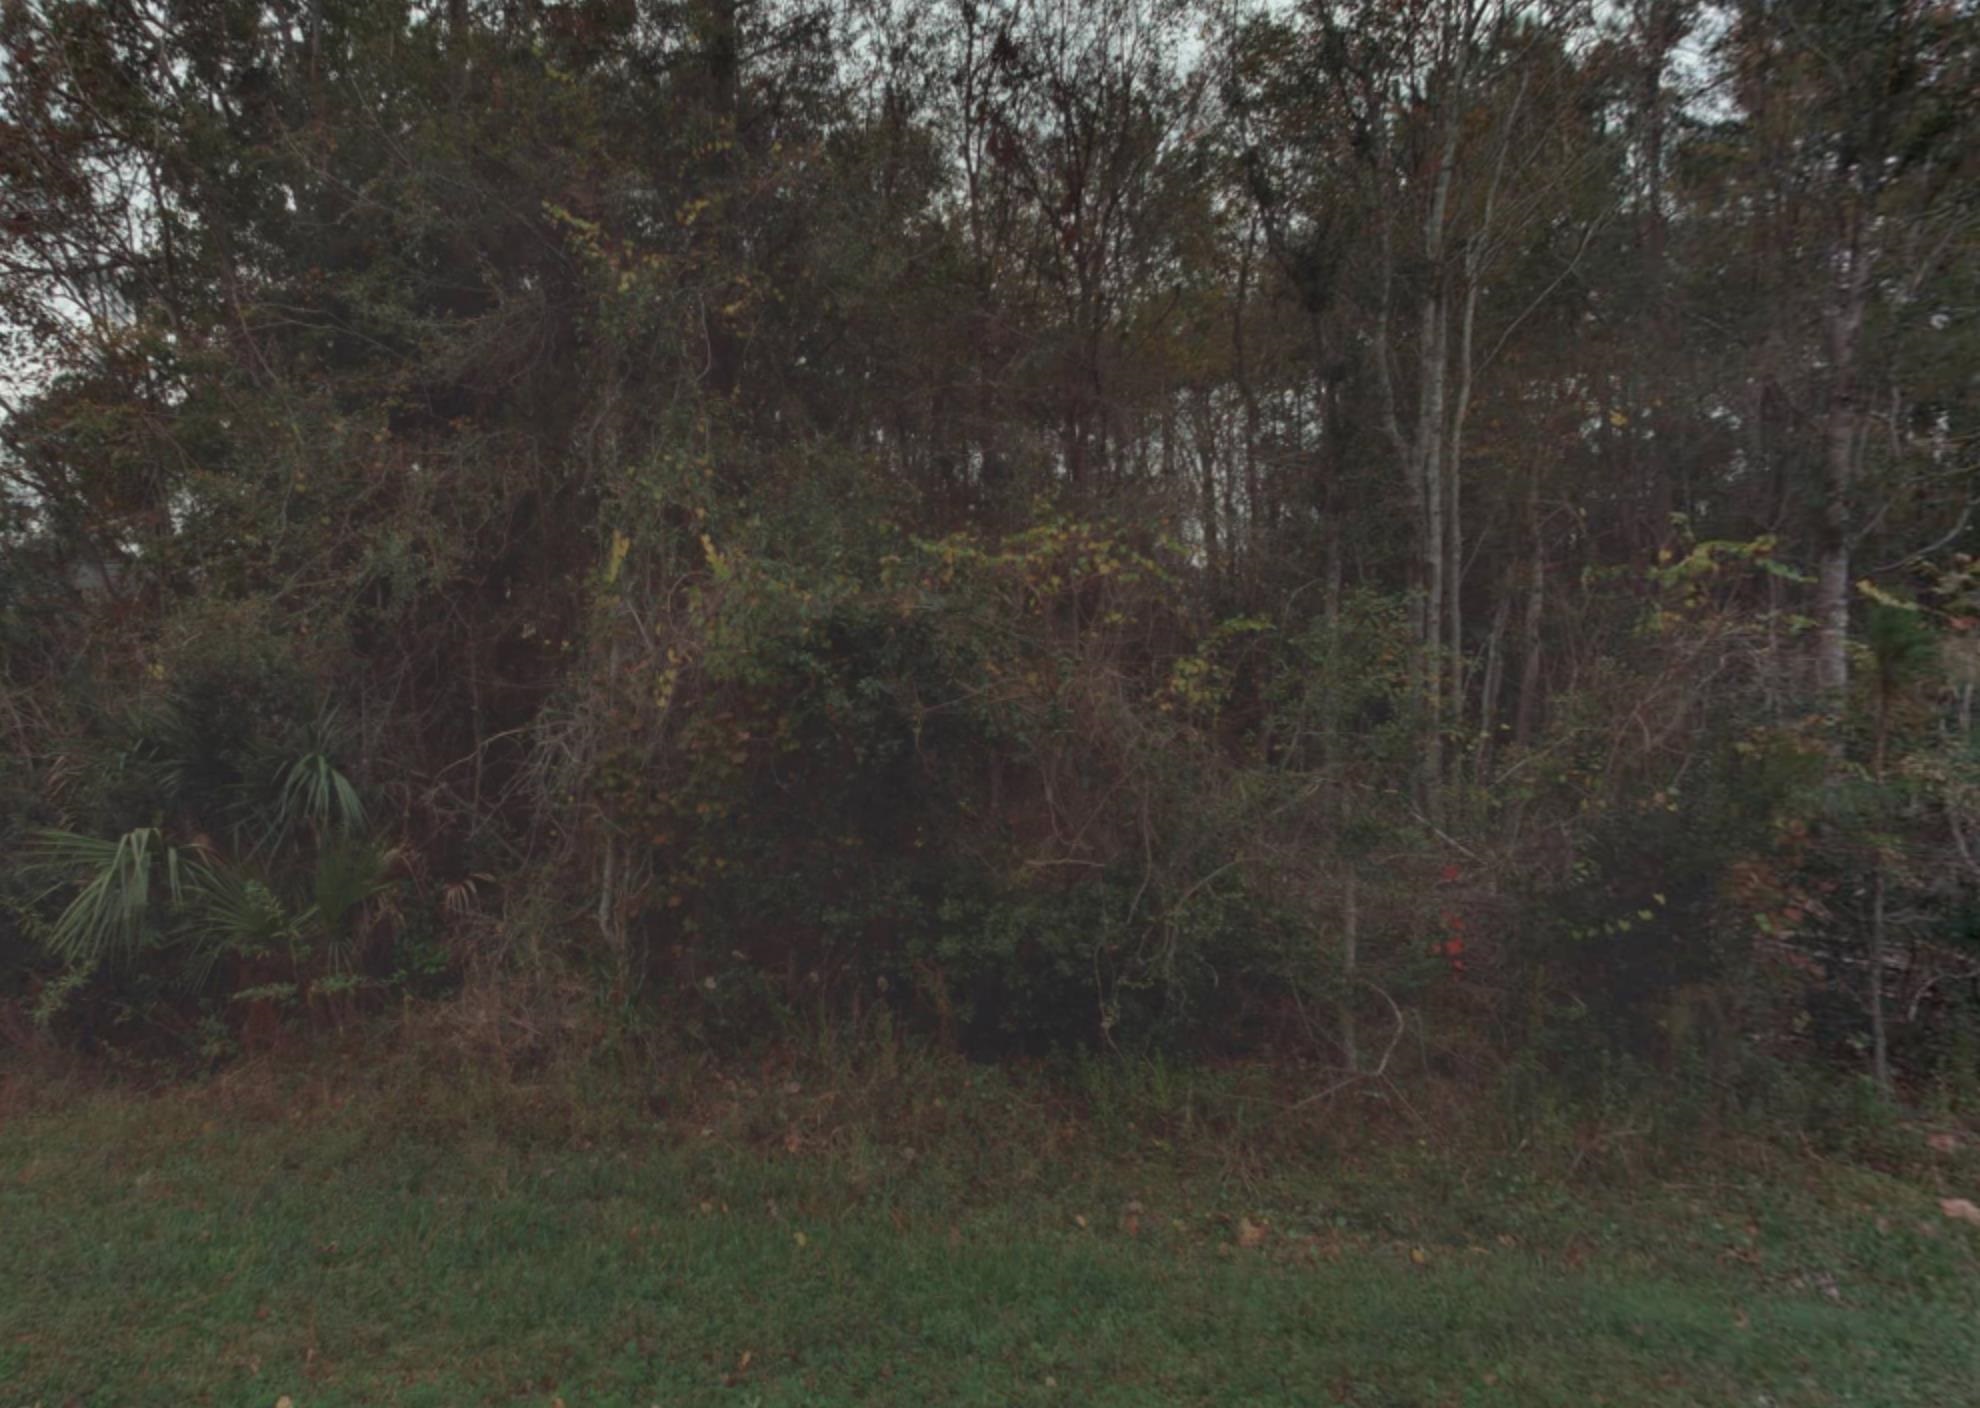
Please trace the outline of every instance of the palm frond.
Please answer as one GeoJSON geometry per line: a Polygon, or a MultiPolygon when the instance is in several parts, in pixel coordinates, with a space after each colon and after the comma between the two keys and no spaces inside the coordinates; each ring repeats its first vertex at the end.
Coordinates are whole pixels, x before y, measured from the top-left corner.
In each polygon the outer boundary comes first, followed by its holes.
{"type": "Polygon", "coordinates": [[[366,821],[363,803],[355,787],[325,753],[313,752],[296,759],[286,770],[277,809],[274,840],[277,845],[305,825],[321,836],[336,832],[351,836],[361,832],[366,821]]]}
{"type": "Polygon", "coordinates": [[[199,903],[195,924],[200,946],[216,953],[263,954],[294,944],[308,915],[294,915],[266,882],[247,872],[231,865],[200,866],[196,881],[199,903]]]}
{"type": "Polygon", "coordinates": [[[137,828],[111,840],[60,830],[41,830],[31,838],[25,859],[30,869],[52,877],[47,894],[74,884],[80,887],[72,900],[45,932],[44,941],[50,951],[71,964],[91,966],[128,957],[137,949],[148,921],[157,921],[157,873],[162,871],[165,901],[175,905],[183,900],[188,866],[178,848],[167,845],[158,828],[137,828]]]}
{"type": "Polygon", "coordinates": [[[355,956],[355,934],[361,934],[372,917],[364,912],[389,889],[387,853],[369,842],[348,840],[324,847],[318,854],[314,878],[310,916],[323,932],[331,961],[338,968],[348,967],[355,956]]]}

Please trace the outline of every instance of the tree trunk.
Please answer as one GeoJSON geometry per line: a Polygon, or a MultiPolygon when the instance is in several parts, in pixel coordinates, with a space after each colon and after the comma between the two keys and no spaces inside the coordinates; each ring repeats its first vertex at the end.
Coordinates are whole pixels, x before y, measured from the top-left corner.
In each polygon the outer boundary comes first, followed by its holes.
{"type": "MultiPolygon", "coordinates": [[[[1505,118],[1479,224],[1464,246],[1462,268],[1464,282],[1455,362],[1457,381],[1445,450],[1448,510],[1445,540],[1445,672],[1440,687],[1448,691],[1448,715],[1454,728],[1461,729],[1465,718],[1465,664],[1462,605],[1464,546],[1462,507],[1462,459],[1464,434],[1474,387],[1474,346],[1477,309],[1486,257],[1492,235],[1499,191],[1527,88],[1523,77],[1505,118]]],[[[1481,708],[1481,728],[1487,726],[1481,708]]]]}
{"type": "Polygon", "coordinates": [[[1424,514],[1418,530],[1423,610],[1420,639],[1423,722],[1421,757],[1425,808],[1433,824],[1441,824],[1445,679],[1442,657],[1444,648],[1446,523],[1445,482],[1449,361],[1449,295],[1446,264],[1448,204],[1455,171],[1463,85],[1461,71],[1444,94],[1437,170],[1422,229],[1422,252],[1429,282],[1421,304],[1418,353],[1419,393],[1414,470],[1421,487],[1424,514]]]}
{"type": "Polygon", "coordinates": [[[1880,1095],[1888,1101],[1894,1094],[1890,1069],[1885,1005],[1886,911],[1886,878],[1882,855],[1877,859],[1873,882],[1873,906],[1870,942],[1870,972],[1868,998],[1872,1040],[1872,1064],[1873,1080],[1880,1095]]]}
{"type": "Polygon", "coordinates": [[[1542,627],[1544,607],[1545,560],[1536,481],[1529,491],[1528,518],[1530,549],[1528,592],[1522,631],[1521,681],[1515,719],[1514,740],[1516,745],[1525,746],[1531,742],[1539,720],[1542,679],[1542,627]]]}
{"type": "Polygon", "coordinates": [[[1825,710],[1840,714],[1848,682],[1847,645],[1850,587],[1849,503],[1860,421],[1857,374],[1860,337],[1870,286],[1870,257],[1864,246],[1861,209],[1854,202],[1842,215],[1844,224],[1834,296],[1824,318],[1830,377],[1824,417],[1824,459],[1821,520],[1818,535],[1815,684],[1825,710]]]}
{"type": "Polygon", "coordinates": [[[1510,589],[1502,589],[1495,608],[1487,645],[1478,709],[1478,729],[1472,774],[1475,784],[1482,786],[1491,763],[1501,687],[1503,679],[1504,639],[1509,622],[1512,593],[1510,589]]]}
{"type": "Polygon", "coordinates": [[[1355,987],[1358,981],[1358,903],[1356,871],[1351,864],[1344,875],[1342,963],[1341,969],[1342,991],[1338,1009],[1339,1036],[1346,1066],[1350,1073],[1359,1070],[1358,1037],[1354,1007],[1355,987]]]}
{"type": "MultiPolygon", "coordinates": [[[[1413,429],[1405,434],[1391,364],[1390,324],[1395,265],[1394,232],[1389,203],[1401,193],[1378,187],[1379,291],[1371,347],[1383,427],[1394,449],[1405,484],[1412,523],[1411,582],[1412,624],[1417,654],[1414,685],[1420,711],[1418,791],[1432,824],[1441,824],[1442,720],[1445,680],[1440,661],[1443,647],[1445,538],[1444,445],[1446,434],[1449,320],[1446,260],[1447,218],[1459,133],[1461,74],[1457,74],[1442,95],[1437,168],[1419,232],[1427,282],[1417,309],[1417,402],[1413,429]]],[[[1387,150],[1377,150],[1377,170],[1382,170],[1387,150]]]]}
{"type": "MultiPolygon", "coordinates": [[[[1887,934],[1886,909],[1886,860],[1880,845],[1873,856],[1872,917],[1869,945],[1870,970],[1867,997],[1871,1027],[1873,1080],[1879,1093],[1887,1100],[1892,1096],[1885,1003],[1887,934]]],[[[1891,704],[1894,682],[1888,673],[1878,680],[1877,711],[1871,768],[1873,778],[1881,791],[1885,778],[1891,704]]]]}
{"type": "MultiPolygon", "coordinates": [[[[1465,286],[1456,358],[1458,380],[1446,450],[1447,507],[1445,584],[1445,668],[1443,687],[1447,690],[1449,717],[1454,728],[1461,729],[1465,718],[1465,668],[1461,595],[1464,550],[1461,461],[1464,431],[1473,390],[1473,345],[1482,261],[1482,235],[1475,237],[1465,255],[1465,286]]],[[[1492,202],[1488,199],[1486,219],[1489,223],[1492,202]]]]}
{"type": "MultiPolygon", "coordinates": [[[[735,168],[734,150],[738,135],[740,103],[740,45],[737,0],[706,0],[706,30],[702,59],[712,113],[722,142],[711,157],[710,177],[717,190],[727,196],[735,168]]],[[[736,389],[741,347],[731,319],[716,310],[704,312],[708,344],[707,386],[718,396],[727,397],[736,389]]],[[[715,223],[725,266],[739,253],[735,232],[740,220],[734,213],[715,223]]]]}
{"type": "Polygon", "coordinates": [[[1257,450],[1260,428],[1259,407],[1250,369],[1246,321],[1257,225],[1255,221],[1248,225],[1240,256],[1232,322],[1234,373],[1244,413],[1243,466],[1248,527],[1255,545],[1261,526],[1267,522],[1257,468],[1257,450]]]}
{"type": "Polygon", "coordinates": [[[1419,355],[1421,403],[1417,433],[1417,480],[1421,487],[1422,517],[1417,529],[1422,619],[1419,638],[1422,723],[1420,754],[1424,805],[1434,823],[1441,823],[1442,740],[1444,687],[1443,644],[1446,516],[1444,498],[1443,440],[1445,379],[1444,306],[1440,295],[1427,296],[1422,311],[1419,355]]]}
{"type": "Polygon", "coordinates": [[[1209,394],[1204,392],[1199,394],[1194,416],[1199,468],[1199,488],[1206,570],[1213,581],[1219,580],[1225,568],[1228,550],[1222,541],[1219,520],[1216,426],[1209,394]]]}

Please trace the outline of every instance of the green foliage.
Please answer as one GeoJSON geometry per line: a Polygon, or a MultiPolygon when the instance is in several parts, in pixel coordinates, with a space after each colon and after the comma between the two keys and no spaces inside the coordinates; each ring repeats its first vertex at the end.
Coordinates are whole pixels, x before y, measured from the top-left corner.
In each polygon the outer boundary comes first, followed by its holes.
{"type": "Polygon", "coordinates": [[[1938,642],[1929,622],[1917,608],[1896,602],[1877,602],[1866,616],[1864,638],[1875,668],[1875,675],[1880,692],[1891,693],[1926,676],[1938,661],[1938,642]]]}
{"type": "Polygon", "coordinates": [[[1574,995],[1563,1010],[1574,1030],[1561,1032],[1563,1056],[1571,1062],[1593,1042],[1671,1063],[1707,1052],[1711,1060],[1728,1061],[1754,998],[1754,950],[1773,914],[1792,911],[1794,853],[1807,830],[1803,809],[1821,780],[1821,757],[1795,739],[1759,734],[1721,736],[1680,788],[1666,786],[1633,796],[1594,819],[1565,883],[1536,897],[1536,911],[1550,921],[1549,943],[1534,953],[1574,995]]]}
{"type": "MultiPolygon", "coordinates": [[[[430,992],[475,979],[585,990],[631,1029],[677,1023],[719,1046],[820,1019],[935,1033],[982,1052],[1087,1047],[1323,1052],[1356,1084],[1402,1064],[1466,1069],[1576,1010],[1621,1054],[1674,1067],[1702,1046],[1848,1047],[1847,976],[1876,914],[1919,956],[1970,947],[1980,832],[1980,575],[1968,556],[1973,318],[1971,13],[1802,4],[1538,12],[1501,25],[1457,4],[1166,5],[454,4],[176,0],[168,6],[40,0],[0,12],[0,848],[26,862],[0,871],[0,1012],[56,1007],[216,1053],[276,1006],[293,1022],[397,983],[430,992]],[[1808,661],[1846,626],[1851,690],[1810,690],[1808,661]],[[1797,1028],[1801,979],[1838,1013],[1834,1043],[1797,1028]]],[[[1957,969],[1910,963],[1899,1044],[1929,1051],[1957,969]]]]}
{"type": "Polygon", "coordinates": [[[324,835],[333,832],[352,833],[362,831],[365,821],[363,805],[350,780],[323,753],[311,753],[292,762],[286,773],[277,811],[278,824],[271,838],[276,845],[287,839],[297,825],[307,825],[314,834],[324,835]]]}
{"type": "Polygon", "coordinates": [[[148,937],[155,937],[168,909],[183,902],[193,860],[183,859],[179,848],[167,844],[158,828],[138,828],[110,840],[47,829],[34,838],[24,859],[31,868],[58,877],[55,886],[78,885],[75,896],[46,929],[44,941],[54,955],[69,965],[89,970],[105,963],[132,961],[148,937]]]}
{"type": "Polygon", "coordinates": [[[211,1001],[234,1002],[269,985],[246,977],[258,973],[297,993],[360,969],[393,889],[384,847],[371,836],[359,787],[328,752],[339,742],[333,712],[309,706],[290,657],[278,650],[258,653],[250,637],[216,647],[198,642],[133,705],[92,720],[97,733],[70,743],[100,765],[64,798],[72,815],[116,820],[146,814],[164,821],[104,837],[58,826],[33,829],[22,844],[17,910],[35,951],[60,967],[41,982],[32,1007],[44,1023],[66,1014],[89,1026],[98,1011],[135,1012],[143,1023],[176,1026],[175,1011],[211,1001]]]}
{"type": "Polygon", "coordinates": [[[191,937],[209,958],[230,954],[253,959],[290,951],[302,938],[301,924],[266,882],[233,865],[211,869],[207,883],[203,886],[198,913],[190,922],[191,937]]]}
{"type": "Polygon", "coordinates": [[[878,559],[822,565],[741,545],[703,547],[711,570],[696,595],[696,629],[629,673],[658,676],[657,705],[628,694],[619,719],[643,718],[648,734],[624,728],[589,786],[619,835],[649,838],[653,883],[633,925],[653,954],[682,953],[735,1027],[734,1007],[842,1010],[886,992],[886,1004],[980,1052],[1074,1045],[1242,1041],[1246,1006],[1314,981],[1304,928],[1230,858],[1281,791],[1268,768],[1255,789],[1232,785],[1230,747],[1259,747],[1231,724],[1259,715],[1262,670],[1272,670],[1274,631],[1257,618],[1198,622],[1169,546],[1120,525],[1055,519],[998,539],[963,533],[932,542],[885,542],[878,559]]]}
{"type": "Polygon", "coordinates": [[[318,848],[310,890],[309,921],[320,927],[335,948],[341,950],[361,917],[362,911],[391,889],[387,856],[377,844],[365,839],[342,838],[318,848]]]}

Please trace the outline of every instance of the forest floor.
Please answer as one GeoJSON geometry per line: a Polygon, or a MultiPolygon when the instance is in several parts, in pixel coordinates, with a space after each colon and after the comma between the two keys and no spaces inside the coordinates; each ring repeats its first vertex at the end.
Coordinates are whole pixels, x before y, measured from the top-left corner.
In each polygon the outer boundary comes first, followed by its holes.
{"type": "Polygon", "coordinates": [[[1980,1228],[1944,1214],[1940,1199],[1980,1194],[1980,1155],[1969,1144],[1895,1160],[1817,1154],[1790,1141],[1726,1137],[1681,1155],[1628,1154],[1627,1129],[1561,1144],[1558,1154],[1490,1153],[1369,1107],[1380,1138],[1329,1135],[1363,1118],[1352,1098],[1323,1115],[1248,1093],[1241,1078],[1149,1082],[1061,1101],[979,1067],[814,1077],[693,1073],[629,1100],[560,1082],[248,1071],[147,1095],[0,1073],[0,1404],[13,1405],[666,1405],[1648,1405],[1952,1405],[1980,1401],[1980,1228]]]}

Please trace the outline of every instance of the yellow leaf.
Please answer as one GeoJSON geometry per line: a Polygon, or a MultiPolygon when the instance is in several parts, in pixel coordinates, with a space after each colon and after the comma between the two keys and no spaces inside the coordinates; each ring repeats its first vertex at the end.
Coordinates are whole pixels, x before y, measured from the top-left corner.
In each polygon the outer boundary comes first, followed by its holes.
{"type": "Polygon", "coordinates": [[[613,533],[605,576],[605,580],[609,585],[617,580],[630,547],[630,538],[622,532],[615,530],[613,533]]]}
{"type": "Polygon", "coordinates": [[[1856,584],[1857,591],[1866,598],[1880,605],[1905,610],[1916,610],[1915,605],[1889,593],[1866,578],[1859,580],[1856,584]]]}

